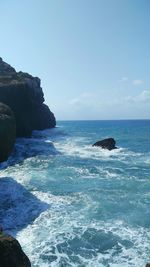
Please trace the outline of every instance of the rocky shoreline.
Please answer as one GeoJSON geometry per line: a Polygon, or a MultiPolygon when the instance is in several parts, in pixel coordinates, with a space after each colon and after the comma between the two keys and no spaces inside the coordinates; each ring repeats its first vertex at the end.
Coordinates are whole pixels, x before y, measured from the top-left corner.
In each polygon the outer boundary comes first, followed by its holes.
{"type": "Polygon", "coordinates": [[[0,58],[0,122],[0,151],[1,155],[0,158],[0,162],[7,159],[15,141],[14,134],[17,137],[31,137],[32,131],[35,130],[43,130],[48,128],[52,128],[56,126],[56,120],[54,114],[50,110],[48,106],[44,102],[44,94],[41,87],[41,83],[40,79],[29,74],[24,72],[16,72],[16,70],[0,58]]]}
{"type": "Polygon", "coordinates": [[[23,251],[19,243],[16,239],[11,236],[6,234],[1,230],[0,233],[0,266],[3,267],[24,267],[31,267],[31,264],[29,259],[23,251]]]}
{"type": "MultiPolygon", "coordinates": [[[[24,72],[16,72],[16,70],[0,58],[0,162],[6,161],[11,153],[17,137],[31,137],[33,130],[43,130],[48,128],[52,128],[56,126],[56,120],[54,115],[46,104],[44,104],[44,94],[41,87],[41,83],[40,79],[29,74],[24,72]]],[[[31,265],[30,261],[23,251],[19,243],[16,239],[11,236],[3,232],[2,225],[0,225],[0,266],[3,267],[30,267],[31,265]]]]}
{"type": "MultiPolygon", "coordinates": [[[[54,114],[50,110],[48,106],[44,104],[44,95],[40,84],[40,80],[38,77],[34,77],[27,73],[21,72],[16,72],[15,69],[5,62],[0,57],[0,162],[7,160],[12,150],[15,143],[16,137],[31,137],[32,131],[35,130],[42,130],[48,128],[53,128],[56,124],[56,120],[54,114]]],[[[13,237],[6,234],[3,230],[1,225],[0,228],[0,267],[30,267],[31,265],[30,261],[23,251],[18,241],[13,237]]],[[[111,150],[116,149],[115,142],[114,138],[108,138],[97,142],[92,146],[97,146],[101,148],[111,150]]],[[[146,267],[150,267],[150,263],[146,263],[146,267]]],[[[13,179],[11,188],[15,189],[14,188],[13,179]]],[[[6,181],[7,186],[8,188],[8,181],[6,181]]],[[[5,201],[7,201],[4,196],[5,201]]],[[[18,200],[17,205],[18,207],[18,200]]]]}

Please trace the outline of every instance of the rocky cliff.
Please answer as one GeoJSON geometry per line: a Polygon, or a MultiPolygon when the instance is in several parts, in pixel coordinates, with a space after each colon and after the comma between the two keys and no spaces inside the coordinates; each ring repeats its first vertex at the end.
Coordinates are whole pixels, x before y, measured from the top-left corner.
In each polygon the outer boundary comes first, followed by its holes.
{"type": "Polygon", "coordinates": [[[16,139],[16,124],[13,112],[12,111],[8,106],[1,103],[0,104],[0,162],[6,161],[11,152],[16,139]]]}
{"type": "Polygon", "coordinates": [[[23,137],[27,137],[31,136],[32,130],[43,130],[43,129],[55,127],[56,121],[54,115],[50,110],[49,107],[44,104],[44,95],[42,89],[40,85],[40,80],[38,77],[34,77],[27,73],[21,72],[16,72],[15,69],[5,62],[0,57],[0,102],[2,102],[10,107],[14,113],[16,121],[16,130],[17,136],[23,137]]]}
{"type": "Polygon", "coordinates": [[[28,258],[23,251],[19,243],[16,239],[9,235],[7,235],[1,231],[0,232],[0,266],[3,267],[31,267],[31,264],[28,258]]]}

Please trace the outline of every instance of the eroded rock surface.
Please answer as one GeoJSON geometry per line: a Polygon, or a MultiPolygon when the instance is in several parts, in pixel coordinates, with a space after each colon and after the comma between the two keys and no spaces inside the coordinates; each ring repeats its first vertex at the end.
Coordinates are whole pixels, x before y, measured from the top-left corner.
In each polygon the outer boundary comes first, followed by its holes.
{"type": "Polygon", "coordinates": [[[56,121],[54,115],[50,110],[49,107],[44,104],[44,95],[40,84],[40,80],[38,77],[34,77],[27,73],[21,72],[16,72],[15,69],[5,62],[0,57],[0,102],[2,102],[10,107],[14,113],[16,121],[16,128],[17,136],[26,137],[31,136],[33,130],[43,130],[43,129],[55,127],[56,121]]]}

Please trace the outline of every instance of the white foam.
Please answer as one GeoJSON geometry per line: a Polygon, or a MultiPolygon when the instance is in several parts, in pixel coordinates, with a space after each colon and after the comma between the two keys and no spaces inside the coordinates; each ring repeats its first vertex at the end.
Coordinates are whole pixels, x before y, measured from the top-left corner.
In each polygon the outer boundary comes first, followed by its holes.
{"type": "MultiPolygon", "coordinates": [[[[32,262],[33,266],[41,267],[48,266],[61,266],[62,259],[66,262],[66,266],[87,266],[92,267],[107,266],[107,261],[110,266],[117,267],[122,266],[126,267],[131,266],[137,267],[135,266],[143,267],[148,258],[149,252],[148,253],[150,233],[145,229],[141,227],[137,227],[133,228],[122,221],[115,220],[107,221],[87,221],[85,215],[94,203],[91,203],[91,199],[86,196],[88,195],[79,194],[71,196],[57,196],[35,192],[35,194],[40,199],[50,205],[50,209],[44,212],[30,225],[25,229],[19,233],[17,237],[30,258],[32,262]],[[74,238],[81,238],[88,229],[92,229],[97,233],[101,232],[107,235],[107,234],[111,233],[113,237],[118,239],[118,244],[120,248],[120,252],[116,254],[116,247],[114,246],[103,253],[99,252],[96,249],[91,259],[77,253],[76,256],[81,264],[72,262],[67,252],[62,252],[57,248],[67,241],[69,250],[74,238]],[[71,209],[75,202],[81,202],[84,201],[85,203],[82,208],[76,209],[71,209]],[[131,246],[127,246],[123,243],[119,243],[119,240],[126,240],[131,243],[131,246]],[[51,258],[51,263],[46,261],[46,257],[49,261],[51,258]],[[55,257],[52,262],[52,256],[55,257]]],[[[85,253],[89,253],[87,252],[85,247],[85,253]]]]}
{"type": "Polygon", "coordinates": [[[34,196],[22,186],[22,185],[11,178],[5,178],[0,178],[0,225],[2,225],[5,231],[11,231],[15,232],[18,229],[22,229],[20,228],[24,227],[36,218],[40,213],[48,208],[48,205],[34,196]]]}
{"type": "MultiPolygon", "coordinates": [[[[30,189],[31,193],[30,197],[22,187],[15,186],[11,183],[8,183],[8,187],[3,186],[1,193],[1,199],[7,199],[6,202],[11,204],[9,209],[6,210],[5,217],[3,221],[5,226],[13,232],[14,225],[18,225],[20,230],[17,235],[17,237],[32,262],[32,267],[44,267],[75,266],[102,267],[106,266],[117,267],[123,266],[124,267],[135,266],[143,267],[148,259],[149,255],[149,245],[150,233],[145,228],[129,225],[124,222],[117,219],[108,220],[106,215],[106,220],[102,221],[103,215],[101,218],[102,206],[104,200],[101,200],[101,196],[94,200],[88,192],[70,193],[62,195],[54,195],[49,192],[44,193],[33,187],[31,181],[39,178],[39,184],[48,178],[50,183],[55,180],[55,172],[60,175],[59,180],[61,184],[61,174],[70,179],[75,179],[74,184],[79,177],[78,184],[83,179],[103,179],[105,183],[116,179],[125,180],[128,184],[128,179],[137,179],[137,177],[128,174],[128,169],[138,170],[141,162],[143,163],[146,157],[141,153],[136,153],[127,149],[122,148],[110,151],[87,145],[84,138],[72,138],[68,137],[63,140],[59,140],[63,135],[61,131],[58,134],[58,139],[55,135],[55,130],[51,132],[51,137],[49,130],[35,134],[31,142],[27,139],[19,141],[16,146],[16,157],[20,157],[21,162],[8,167],[1,170],[0,177],[10,176],[23,185],[30,189]],[[96,248],[93,254],[83,245],[84,254],[82,256],[80,252],[75,253],[72,243],[76,239],[80,241],[85,232],[92,228],[95,231],[95,235],[102,231],[107,236],[110,232],[117,240],[120,251],[114,246],[102,253],[96,248]],[[71,259],[69,253],[73,253],[78,259],[75,264],[71,259]],[[131,246],[127,246],[122,243],[122,239],[131,242],[131,246]],[[100,212],[98,219],[94,219],[91,214],[96,214],[100,212]],[[74,164],[74,160],[81,159],[82,164],[74,164]],[[25,220],[28,225],[26,228],[22,229],[25,220]],[[53,144],[55,145],[57,153],[53,152],[53,144]],[[50,166],[55,166],[56,171],[51,170],[50,166]],[[127,165],[127,170],[121,167],[127,165]],[[88,258],[88,252],[92,254],[88,258]],[[68,164],[64,165],[67,160],[68,164]],[[56,162],[54,157],[56,154],[56,162]],[[65,247],[64,251],[62,243],[65,247]],[[23,154],[26,153],[27,157],[23,154]],[[118,164],[112,164],[117,162],[118,164]]],[[[104,188],[98,188],[98,194],[105,194],[104,188]]],[[[96,181],[90,180],[91,186],[96,181]]]]}
{"type": "Polygon", "coordinates": [[[82,138],[82,143],[79,137],[73,139],[68,138],[63,142],[58,142],[56,139],[55,145],[56,149],[66,156],[79,157],[85,159],[90,159],[101,160],[105,161],[109,159],[110,160],[114,160],[125,161],[132,157],[132,158],[137,157],[141,157],[142,154],[141,153],[137,153],[124,148],[120,148],[109,151],[109,150],[94,146],[85,144],[85,138],[82,138]]]}

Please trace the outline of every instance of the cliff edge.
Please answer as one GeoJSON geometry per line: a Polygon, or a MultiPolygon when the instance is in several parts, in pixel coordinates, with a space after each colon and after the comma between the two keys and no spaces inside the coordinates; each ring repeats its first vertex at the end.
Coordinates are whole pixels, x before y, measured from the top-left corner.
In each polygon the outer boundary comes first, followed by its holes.
{"type": "Polygon", "coordinates": [[[16,121],[16,135],[19,137],[30,137],[32,133],[32,130],[43,130],[47,128],[51,128],[55,127],[56,123],[55,116],[50,110],[48,106],[44,104],[44,95],[41,86],[41,82],[39,78],[23,72],[16,72],[16,70],[0,58],[0,102],[1,102],[9,106],[12,110],[14,114],[16,121]]]}

